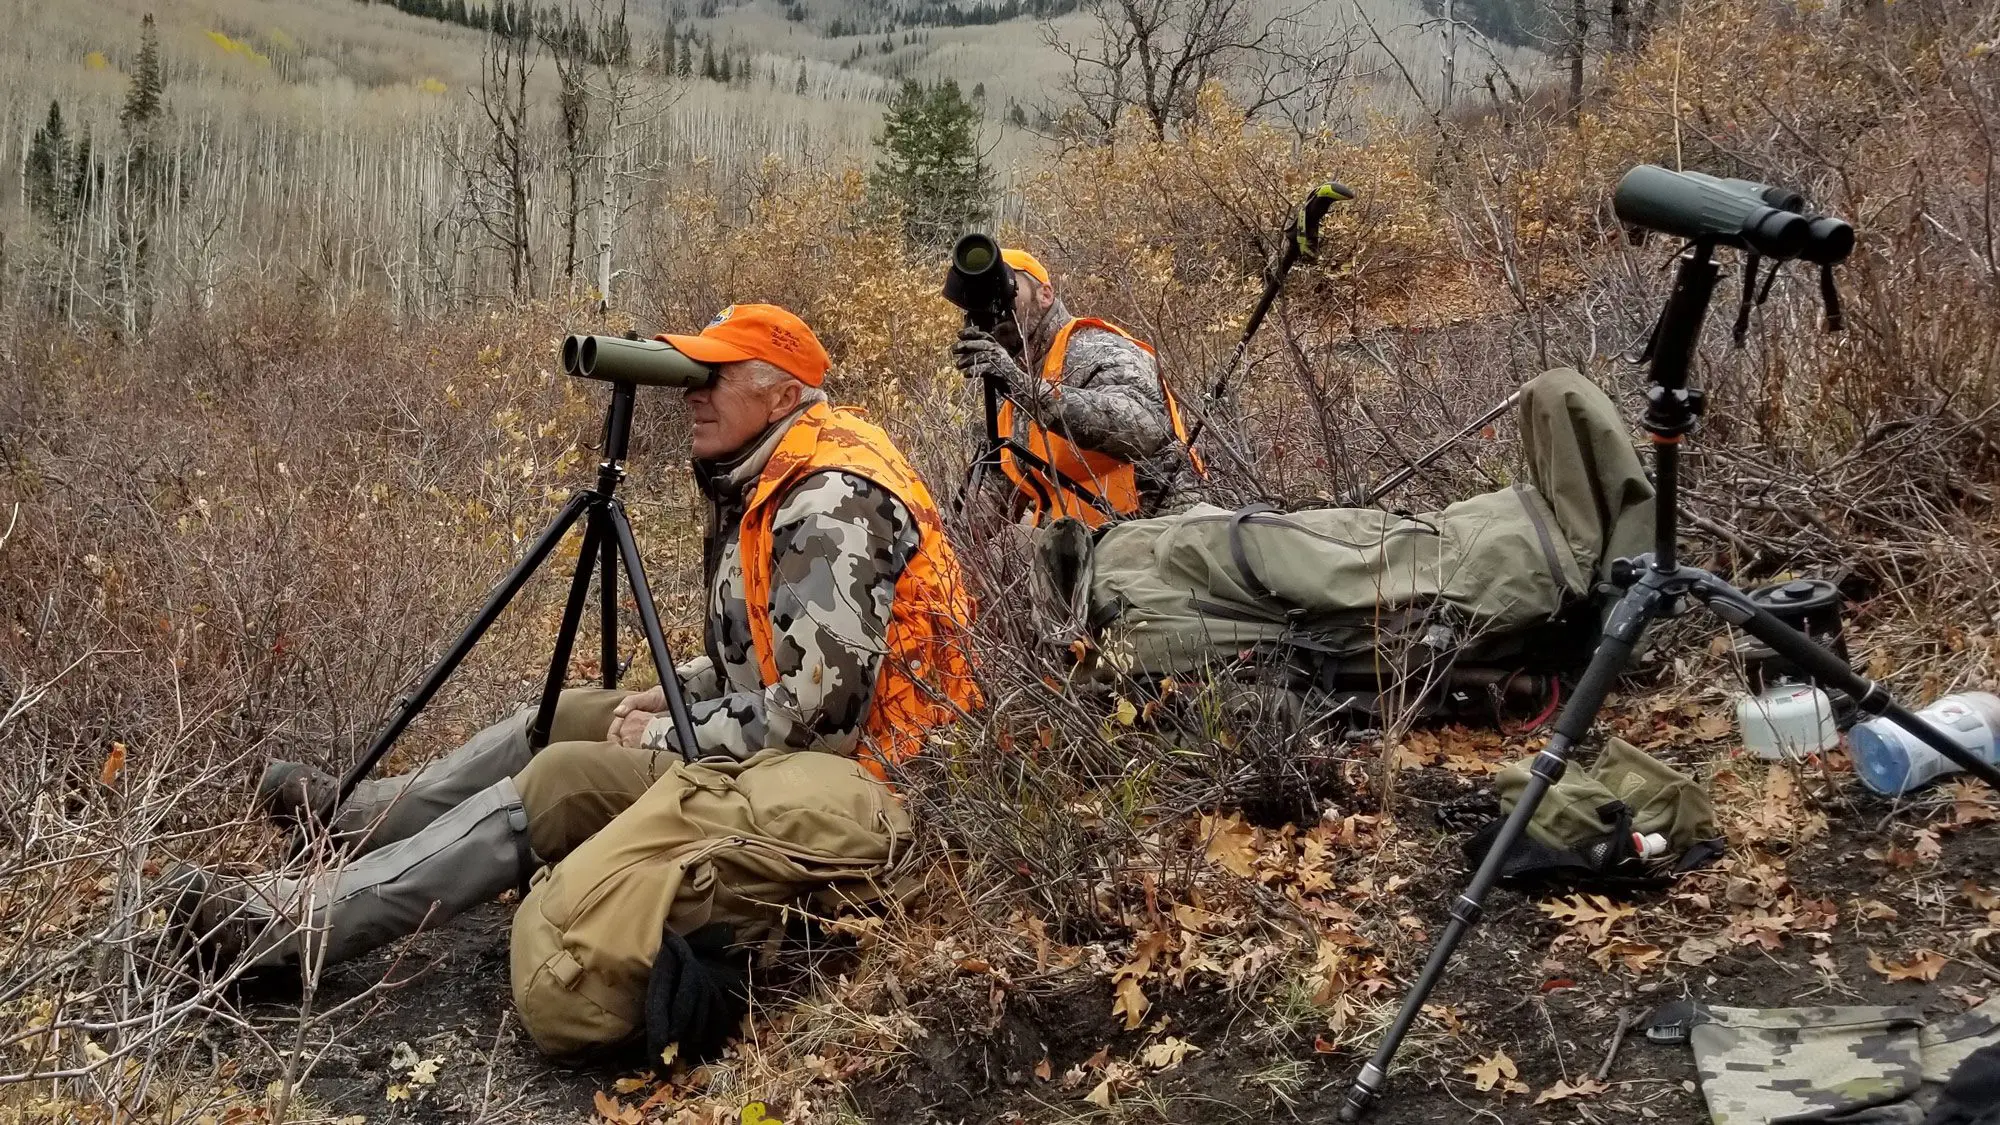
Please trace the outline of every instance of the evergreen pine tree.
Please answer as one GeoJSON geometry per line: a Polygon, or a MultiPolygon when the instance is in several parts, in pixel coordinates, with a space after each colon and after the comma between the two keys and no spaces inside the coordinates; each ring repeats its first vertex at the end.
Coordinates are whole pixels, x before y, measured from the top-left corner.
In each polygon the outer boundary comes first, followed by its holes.
{"type": "Polygon", "coordinates": [[[729,52],[725,49],[716,66],[716,79],[725,85],[729,83],[731,78],[731,68],[729,52]]]}
{"type": "Polygon", "coordinates": [[[70,187],[69,163],[71,158],[71,147],[58,102],[52,99],[45,123],[32,136],[25,168],[27,201],[31,212],[60,227],[63,223],[68,209],[66,204],[70,187]]]}
{"type": "Polygon", "coordinates": [[[676,73],[676,60],[675,55],[677,44],[677,36],[672,22],[669,21],[663,40],[662,51],[660,58],[660,73],[670,77],[676,73]]]}
{"type": "Polygon", "coordinates": [[[675,74],[679,77],[686,78],[691,76],[693,68],[693,33],[691,29],[682,41],[677,60],[675,74]]]}
{"type": "Polygon", "coordinates": [[[990,217],[991,173],[978,148],[979,111],[962,93],[954,80],[947,80],[927,89],[913,80],[905,80],[889,103],[882,132],[876,139],[878,158],[870,177],[870,188],[878,204],[901,209],[907,238],[914,246],[942,247],[967,228],[990,217]]]}
{"type": "Polygon", "coordinates": [[[806,65],[802,60],[798,69],[794,92],[799,96],[806,96],[808,89],[808,81],[806,65]]]}
{"type": "Polygon", "coordinates": [[[120,113],[120,122],[135,134],[142,132],[160,113],[164,84],[159,57],[158,36],[153,16],[149,13],[143,17],[140,53],[135,64],[126,99],[120,113]]]}
{"type": "Polygon", "coordinates": [[[710,80],[717,80],[718,74],[712,40],[704,44],[702,66],[702,78],[710,80]]]}

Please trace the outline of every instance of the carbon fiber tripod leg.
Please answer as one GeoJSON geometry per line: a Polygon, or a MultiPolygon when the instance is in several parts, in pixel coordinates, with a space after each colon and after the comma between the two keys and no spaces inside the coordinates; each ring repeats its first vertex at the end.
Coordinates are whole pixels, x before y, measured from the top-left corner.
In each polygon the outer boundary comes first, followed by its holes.
{"type": "Polygon", "coordinates": [[[1472,879],[1451,907],[1449,922],[1375,1054],[1359,1073],[1339,1113],[1343,1122],[1356,1122],[1378,1093],[1398,1047],[1437,984],[1458,944],[1481,916],[1484,900],[1497,880],[1507,856],[1522,835],[1548,788],[1564,775],[1569,750],[1583,739],[1648,623],[1675,600],[1662,587],[1672,578],[1649,570],[1619,601],[1578,687],[1558,719],[1550,743],[1535,758],[1527,786],[1472,879]]]}

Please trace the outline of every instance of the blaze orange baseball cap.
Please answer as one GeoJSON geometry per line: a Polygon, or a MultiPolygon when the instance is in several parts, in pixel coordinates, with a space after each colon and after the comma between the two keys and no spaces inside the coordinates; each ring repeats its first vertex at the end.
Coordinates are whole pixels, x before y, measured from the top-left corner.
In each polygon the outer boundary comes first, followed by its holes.
{"type": "Polygon", "coordinates": [[[820,387],[830,366],[830,356],[801,318],[780,307],[767,304],[736,304],[724,308],[697,336],[662,334],[655,338],[669,343],[689,357],[701,363],[718,364],[757,359],[773,364],[808,386],[820,387]]]}
{"type": "Polygon", "coordinates": [[[1027,251],[1015,248],[1008,248],[1002,250],[1002,259],[1011,269],[1031,275],[1043,286],[1050,285],[1050,275],[1045,266],[1033,255],[1027,251]]]}

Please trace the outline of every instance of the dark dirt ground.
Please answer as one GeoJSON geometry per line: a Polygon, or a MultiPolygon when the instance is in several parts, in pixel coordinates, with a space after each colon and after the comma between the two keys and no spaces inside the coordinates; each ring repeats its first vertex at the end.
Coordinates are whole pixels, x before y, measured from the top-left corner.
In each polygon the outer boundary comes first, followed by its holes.
{"type": "MultiPolygon", "coordinates": [[[[1502,1122],[1705,1121],[1691,1051],[1628,1034],[1612,1062],[1604,1095],[1534,1106],[1532,1095],[1477,1092],[1464,1066],[1498,1047],[1518,1063],[1521,1081],[1535,1092],[1597,1071],[1621,1018],[1684,995],[1736,1006],[1914,1002],[1941,1016],[1992,990],[2000,972],[1964,950],[1931,982],[1889,982],[1869,966],[1869,949],[1897,958],[1918,947],[1959,951],[1967,910],[1945,904],[1965,879],[1993,888],[2000,865],[2000,824],[1984,823],[1941,834],[1942,855],[1917,869],[1884,854],[1907,841],[1911,828],[1947,819],[1950,803],[1910,806],[1857,797],[1851,784],[1824,805],[1829,830],[1784,858],[1794,891],[1840,907],[1830,944],[1791,933],[1775,951],[1742,944],[1697,968],[1668,959],[1649,973],[1601,972],[1576,943],[1549,951],[1562,926],[1518,892],[1496,891],[1432,1001],[1455,1009],[1468,1030],[1459,1042],[1432,1037],[1407,1048],[1371,1120],[1383,1125],[1463,1119],[1502,1122]],[[1890,904],[1900,917],[1873,921],[1851,905],[1863,896],[1890,904]],[[1837,977],[1808,963],[1822,949],[1831,956],[1837,977]]],[[[945,1030],[959,1018],[948,1010],[928,1012],[928,1034],[893,1068],[851,1079],[846,1099],[857,1120],[895,1123],[1104,1120],[1181,1122],[1332,1121],[1363,1057],[1359,1050],[1317,1051],[1313,1022],[1272,1020],[1268,1001],[1197,989],[1158,994],[1154,1013],[1202,1050],[1107,1113],[1081,1100],[1095,1078],[1067,1090],[1032,1073],[1045,1057],[1057,1078],[1108,1047],[1116,1059],[1134,1056],[1146,1037],[1112,1016],[1109,981],[1080,971],[1069,979],[1013,992],[996,1029],[974,1016],[958,1034],[945,1030]]],[[[328,971],[306,1039],[319,1058],[302,1086],[308,1109],[333,1116],[362,1115],[371,1123],[580,1120],[594,1116],[593,1095],[644,1066],[635,1055],[571,1069],[542,1060],[509,1013],[506,953],[508,906],[493,903],[400,947],[328,971]],[[392,1085],[407,1081],[410,1055],[438,1060],[435,1081],[391,1102],[392,1085]]],[[[1433,936],[1467,874],[1462,864],[1442,862],[1418,876],[1403,896],[1433,936]]],[[[295,1035],[294,1006],[269,995],[247,1009],[263,1035],[295,1035]]],[[[1473,788],[1469,780],[1430,771],[1403,799],[1414,807],[1473,788]]],[[[1671,905],[1658,893],[1631,897],[1643,915],[1671,905]]],[[[1455,837],[1437,851],[1456,860],[1455,837]]]]}

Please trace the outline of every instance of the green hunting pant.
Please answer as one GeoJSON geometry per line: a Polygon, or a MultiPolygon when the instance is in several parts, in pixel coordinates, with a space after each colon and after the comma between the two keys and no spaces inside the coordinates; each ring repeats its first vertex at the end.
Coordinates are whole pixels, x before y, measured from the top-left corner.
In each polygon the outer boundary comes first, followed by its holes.
{"type": "Polygon", "coordinates": [[[313,925],[328,935],[330,957],[353,955],[485,901],[526,874],[507,840],[507,810],[525,814],[526,841],[541,864],[514,919],[511,946],[512,991],[524,1025],[544,1052],[562,1056],[613,1044],[643,1029],[642,1007],[651,968],[667,926],[682,934],[715,921],[731,924],[739,943],[760,943],[778,932],[787,911],[805,900],[867,900],[910,828],[894,793],[850,757],[768,749],[744,761],[717,758],[686,764],[677,752],[641,750],[601,740],[623,691],[572,690],[562,694],[548,748],[529,753],[530,707],[478,734],[457,750],[417,773],[363,783],[336,816],[335,826],[360,854],[329,888],[289,898],[319,903],[313,925]]]}

